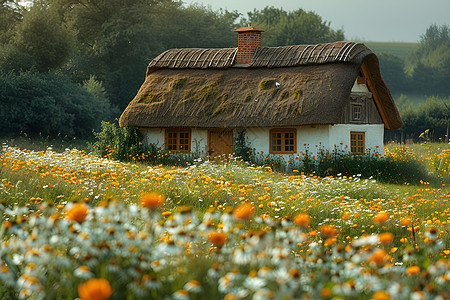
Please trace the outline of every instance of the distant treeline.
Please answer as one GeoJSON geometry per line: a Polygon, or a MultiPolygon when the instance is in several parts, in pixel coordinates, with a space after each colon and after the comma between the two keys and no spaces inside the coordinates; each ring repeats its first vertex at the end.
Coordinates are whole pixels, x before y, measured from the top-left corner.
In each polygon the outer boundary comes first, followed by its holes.
{"type": "Polygon", "coordinates": [[[420,42],[418,47],[407,55],[405,59],[390,53],[377,53],[379,59],[381,72],[391,91],[397,94],[403,93],[436,96],[446,96],[450,95],[450,26],[444,25],[442,26],[432,25],[426,29],[426,33],[420,37],[420,42]]]}
{"type": "MultiPolygon", "coordinates": [[[[345,39],[343,30],[335,30],[316,13],[302,10],[288,11],[272,7],[252,11],[243,16],[236,11],[214,10],[196,5],[187,6],[177,0],[36,0],[32,1],[0,0],[0,136],[11,136],[24,132],[30,135],[43,135],[53,137],[60,135],[81,138],[91,138],[93,129],[98,130],[102,120],[111,121],[119,117],[120,113],[134,96],[145,78],[146,67],[151,59],[167,49],[191,47],[213,48],[232,47],[237,46],[237,35],[234,30],[249,24],[264,29],[262,44],[266,46],[277,46],[331,42],[345,39]]],[[[393,92],[414,91],[440,96],[450,94],[449,75],[450,65],[448,27],[431,26],[423,37],[419,48],[404,61],[394,56],[386,54],[380,55],[381,70],[393,92]]]]}
{"type": "Polygon", "coordinates": [[[252,11],[245,19],[237,12],[224,10],[216,11],[200,6],[184,6],[180,1],[170,0],[37,0],[24,7],[21,1],[3,1],[0,5],[0,136],[10,136],[22,132],[33,135],[91,137],[93,129],[98,130],[101,120],[115,120],[134,96],[145,78],[146,67],[150,60],[169,48],[195,47],[216,48],[237,46],[237,35],[234,30],[250,23],[254,26],[262,26],[266,32],[263,43],[267,45],[279,45],[328,42],[345,39],[342,31],[333,29],[316,14],[301,9],[291,12],[273,8],[252,11]]]}
{"type": "Polygon", "coordinates": [[[440,141],[448,141],[450,113],[450,26],[445,25],[441,26],[431,25],[421,37],[418,47],[403,59],[390,53],[378,53],[381,72],[392,93],[398,95],[395,100],[404,124],[400,130],[385,133],[387,140],[408,141],[423,141],[427,140],[440,141]],[[413,97],[420,97],[425,101],[414,101],[413,97]]]}

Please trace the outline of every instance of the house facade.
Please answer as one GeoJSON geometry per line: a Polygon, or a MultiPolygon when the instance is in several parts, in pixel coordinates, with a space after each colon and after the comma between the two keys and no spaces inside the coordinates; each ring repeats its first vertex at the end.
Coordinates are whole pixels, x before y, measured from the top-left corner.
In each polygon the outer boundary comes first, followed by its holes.
{"type": "Polygon", "coordinates": [[[323,150],[338,150],[355,154],[376,153],[383,154],[383,139],[384,129],[396,129],[402,127],[402,123],[389,90],[381,76],[377,56],[363,44],[347,42],[279,47],[260,47],[261,30],[254,27],[238,28],[238,47],[221,49],[170,49],[156,57],[148,66],[146,79],[136,96],[124,111],[119,121],[121,126],[138,127],[144,135],[144,143],[175,152],[190,152],[202,157],[234,154],[238,137],[244,137],[246,146],[263,155],[280,155],[287,160],[309,153],[314,155],[323,150]]]}

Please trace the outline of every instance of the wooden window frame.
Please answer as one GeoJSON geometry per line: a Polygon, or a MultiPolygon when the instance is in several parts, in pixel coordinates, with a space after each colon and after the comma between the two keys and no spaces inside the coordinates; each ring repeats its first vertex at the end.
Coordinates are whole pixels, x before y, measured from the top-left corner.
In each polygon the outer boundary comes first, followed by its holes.
{"type": "Polygon", "coordinates": [[[269,131],[269,153],[272,154],[292,154],[297,152],[297,129],[293,128],[274,128],[269,131]],[[285,138],[281,137],[280,145],[282,150],[280,151],[274,151],[273,148],[273,141],[272,134],[275,133],[281,133],[282,135],[286,133],[293,133],[293,151],[286,151],[283,149],[287,146],[285,142],[285,138]]]}
{"type": "Polygon", "coordinates": [[[352,103],[351,106],[351,121],[356,122],[362,122],[363,116],[363,104],[356,103],[352,103]],[[356,117],[356,113],[357,114],[354,109],[356,108],[359,108],[359,117],[356,117]]]}
{"type": "Polygon", "coordinates": [[[191,148],[191,137],[192,139],[191,130],[189,129],[165,129],[165,150],[173,152],[179,152],[181,153],[190,152],[191,148]],[[180,133],[186,133],[188,134],[188,138],[187,149],[180,149],[181,145],[180,140],[181,140],[180,133]],[[175,140],[175,144],[174,144],[176,149],[169,149],[169,134],[171,133],[175,133],[178,135],[174,138],[175,140]]]}
{"type": "Polygon", "coordinates": [[[351,131],[350,134],[350,149],[352,154],[357,155],[364,155],[365,153],[365,132],[361,131],[351,131]],[[358,144],[358,142],[362,142],[362,145],[358,144]]]}

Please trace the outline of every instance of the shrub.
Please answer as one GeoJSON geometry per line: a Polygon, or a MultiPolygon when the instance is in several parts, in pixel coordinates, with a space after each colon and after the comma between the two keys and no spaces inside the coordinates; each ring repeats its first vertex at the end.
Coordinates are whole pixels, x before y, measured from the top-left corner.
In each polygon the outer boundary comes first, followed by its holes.
{"type": "Polygon", "coordinates": [[[148,146],[144,146],[142,143],[143,137],[138,129],[130,127],[119,127],[116,123],[112,123],[103,121],[101,124],[101,131],[94,134],[96,138],[96,142],[91,147],[92,149],[97,155],[111,159],[129,162],[129,161],[153,164],[176,165],[186,166],[186,164],[192,164],[194,161],[194,155],[190,153],[180,154],[160,149],[152,145],[148,146]]]}
{"type": "Polygon", "coordinates": [[[96,97],[81,86],[73,83],[68,79],[52,73],[43,74],[30,72],[26,72],[17,75],[13,74],[0,74],[0,81],[0,132],[0,136],[16,136],[24,132],[31,137],[42,136],[51,138],[61,136],[83,138],[90,137],[92,130],[97,130],[100,126],[100,120],[109,120],[115,112],[107,100],[102,100],[96,97]]]}

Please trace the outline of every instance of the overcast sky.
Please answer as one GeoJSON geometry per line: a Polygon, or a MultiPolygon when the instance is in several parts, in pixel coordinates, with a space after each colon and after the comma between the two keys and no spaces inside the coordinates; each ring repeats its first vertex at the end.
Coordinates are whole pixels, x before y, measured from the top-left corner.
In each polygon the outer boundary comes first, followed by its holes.
{"type": "Polygon", "coordinates": [[[289,10],[295,10],[301,8],[307,11],[313,11],[321,16],[323,20],[330,22],[333,29],[343,29],[347,40],[397,42],[418,42],[421,35],[425,33],[427,27],[433,24],[442,25],[450,25],[450,0],[323,0],[207,0],[182,0],[187,4],[196,2],[216,10],[220,8],[231,10],[237,10],[247,16],[247,12],[256,9],[260,10],[267,6],[272,6],[289,10]]]}

